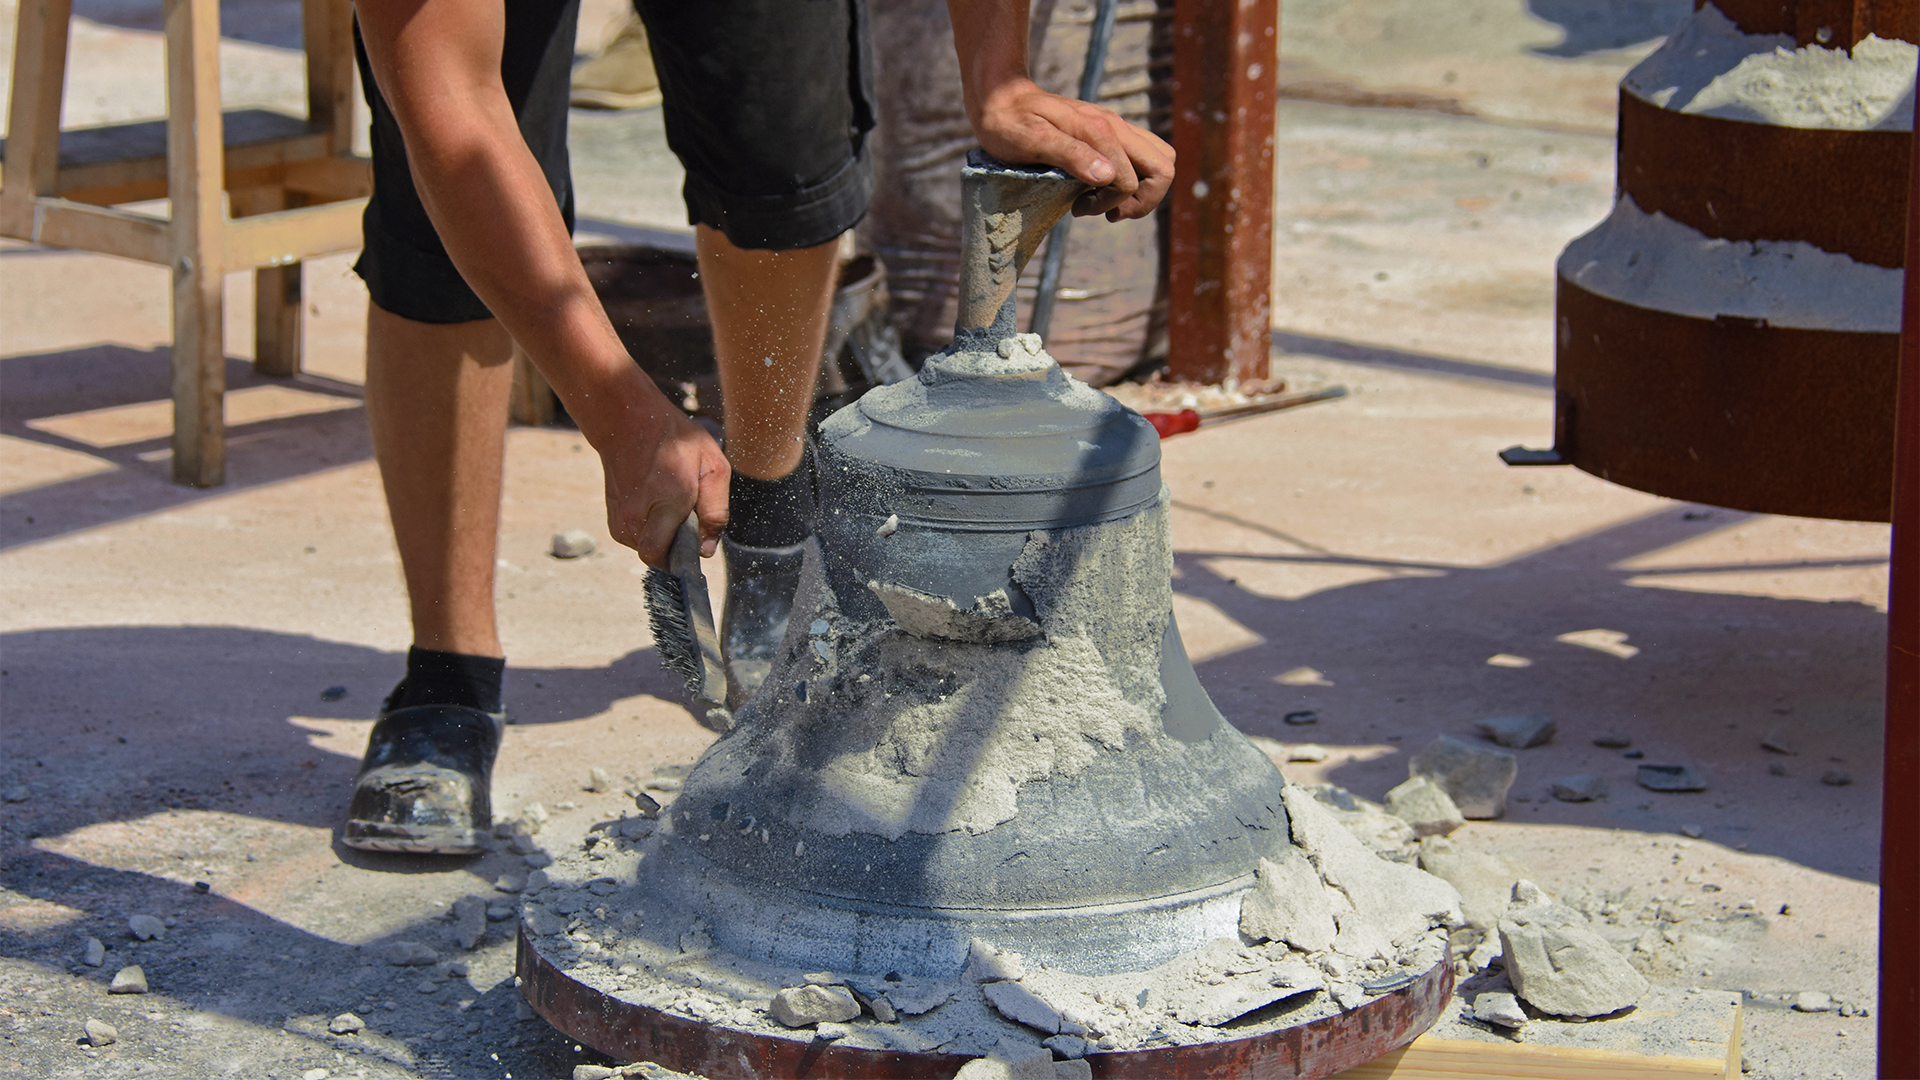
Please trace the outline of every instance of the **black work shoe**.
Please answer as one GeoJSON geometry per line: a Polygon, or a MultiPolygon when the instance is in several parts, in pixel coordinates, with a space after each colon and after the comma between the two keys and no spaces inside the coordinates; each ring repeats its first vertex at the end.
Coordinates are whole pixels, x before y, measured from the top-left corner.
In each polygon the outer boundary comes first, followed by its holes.
{"type": "Polygon", "coordinates": [[[740,545],[723,536],[720,544],[727,570],[726,599],[720,634],[722,655],[728,680],[727,707],[735,712],[750,699],[767,677],[787,629],[803,561],[805,542],[775,549],[740,545]]]}
{"type": "Polygon", "coordinates": [[[490,781],[492,767],[503,733],[505,716],[463,706],[423,705],[385,711],[374,725],[351,800],[342,842],[351,847],[373,851],[454,854],[482,851],[484,838],[491,828],[490,781]]]}

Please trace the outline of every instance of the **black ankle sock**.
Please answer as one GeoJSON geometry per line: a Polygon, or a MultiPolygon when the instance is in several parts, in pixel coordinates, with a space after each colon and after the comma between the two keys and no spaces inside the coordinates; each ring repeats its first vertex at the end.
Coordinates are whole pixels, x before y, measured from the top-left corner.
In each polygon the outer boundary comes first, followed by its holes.
{"type": "Polygon", "coordinates": [[[730,518],[725,535],[736,544],[764,548],[786,547],[799,543],[812,534],[814,513],[813,458],[809,447],[805,449],[799,465],[787,476],[771,480],[754,479],[737,472],[732,474],[729,501],[730,518]]]}
{"type": "Polygon", "coordinates": [[[409,648],[406,675],[387,698],[384,706],[386,710],[425,705],[451,705],[473,708],[492,713],[501,711],[501,690],[505,662],[503,658],[468,655],[414,647],[409,648]]]}

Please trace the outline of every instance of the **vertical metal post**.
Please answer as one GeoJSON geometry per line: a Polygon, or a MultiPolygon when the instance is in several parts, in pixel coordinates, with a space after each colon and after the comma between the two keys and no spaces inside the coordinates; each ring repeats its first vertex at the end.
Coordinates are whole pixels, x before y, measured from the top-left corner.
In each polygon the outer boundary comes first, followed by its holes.
{"type": "Polygon", "coordinates": [[[1920,271],[1920,158],[1920,138],[1916,138],[1909,178],[1905,289],[1897,402],[1896,437],[1883,795],[1878,1012],[1877,1073],[1882,1078],[1920,1077],[1920,899],[1920,271]]]}
{"type": "Polygon", "coordinates": [[[1174,378],[1211,383],[1231,378],[1243,381],[1266,377],[1270,331],[1275,98],[1278,40],[1278,0],[1175,0],[1173,118],[1177,171],[1172,197],[1169,273],[1169,372],[1174,378]]]}

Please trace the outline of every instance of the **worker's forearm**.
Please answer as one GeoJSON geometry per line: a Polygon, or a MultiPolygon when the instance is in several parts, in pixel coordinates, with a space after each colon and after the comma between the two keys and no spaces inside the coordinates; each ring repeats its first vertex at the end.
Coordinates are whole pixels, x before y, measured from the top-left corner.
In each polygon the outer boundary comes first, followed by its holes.
{"type": "Polygon", "coordinates": [[[960,66],[964,104],[970,121],[979,125],[985,100],[996,90],[1029,79],[1028,35],[1030,15],[1029,0],[947,0],[960,66]]]}

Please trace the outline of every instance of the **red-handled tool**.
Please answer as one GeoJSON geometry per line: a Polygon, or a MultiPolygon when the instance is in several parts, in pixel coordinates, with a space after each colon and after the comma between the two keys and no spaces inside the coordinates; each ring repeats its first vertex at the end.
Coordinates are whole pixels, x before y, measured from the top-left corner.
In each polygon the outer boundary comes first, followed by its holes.
{"type": "Polygon", "coordinates": [[[1343,385],[1322,390],[1243,405],[1205,410],[1186,408],[1173,412],[1150,412],[1141,414],[1155,429],[1161,439],[1199,429],[1203,423],[1214,423],[1254,416],[1346,396],[1347,392],[1343,385]]]}

